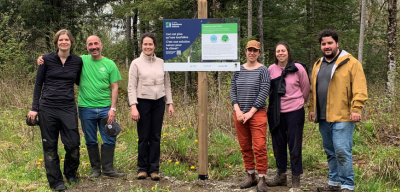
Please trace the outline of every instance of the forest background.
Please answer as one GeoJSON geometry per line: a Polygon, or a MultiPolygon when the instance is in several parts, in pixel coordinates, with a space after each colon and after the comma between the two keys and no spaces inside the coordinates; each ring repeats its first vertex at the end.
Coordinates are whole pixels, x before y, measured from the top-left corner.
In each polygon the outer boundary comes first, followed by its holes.
{"type": "MultiPolygon", "coordinates": [[[[124,128],[119,146],[126,146],[120,150],[121,166],[125,171],[135,170],[135,163],[127,159],[135,159],[134,150],[128,153],[128,146],[135,146],[136,135],[135,124],[130,121],[126,98],[127,72],[131,61],[140,55],[139,36],[146,32],[152,32],[156,34],[158,42],[156,53],[157,57],[163,58],[162,43],[162,19],[197,19],[197,0],[51,0],[0,0],[0,127],[9,127],[0,129],[0,190],[27,189],[41,187],[45,188],[44,171],[39,159],[42,155],[40,141],[34,138],[41,134],[37,130],[24,126],[24,117],[30,108],[37,65],[36,60],[39,55],[56,50],[51,40],[55,32],[63,28],[70,29],[76,40],[73,50],[77,55],[88,54],[85,47],[86,38],[94,33],[99,36],[104,44],[103,55],[111,59],[118,65],[123,79],[120,83],[119,120],[124,128]],[[22,171],[28,175],[26,180],[19,177],[22,171]]],[[[396,0],[347,0],[343,1],[311,0],[208,0],[208,18],[240,18],[240,48],[244,47],[246,42],[251,39],[260,40],[263,45],[263,63],[267,66],[273,64],[275,44],[282,40],[288,43],[292,51],[294,59],[303,63],[311,70],[314,62],[322,56],[317,38],[318,31],[329,28],[338,32],[340,47],[359,59],[362,55],[362,63],[367,78],[369,98],[363,112],[363,122],[357,124],[354,139],[354,161],[356,168],[356,181],[366,183],[355,189],[365,191],[385,191],[400,188],[400,175],[399,94],[399,85],[397,57],[400,53],[397,41],[400,36],[398,32],[400,3],[396,0]],[[362,7],[365,2],[365,15],[363,18],[362,7]],[[361,31],[363,41],[359,38],[361,31]],[[360,56],[360,46],[363,51],[360,56]]],[[[164,144],[162,158],[166,163],[162,165],[165,174],[177,176],[183,173],[182,179],[196,179],[197,149],[197,72],[170,72],[176,113],[174,118],[166,120],[164,124],[165,140],[179,142],[175,144],[164,144]],[[183,168],[170,167],[168,160],[179,162],[183,168]]],[[[222,145],[230,150],[210,150],[209,162],[210,178],[220,179],[233,175],[240,175],[242,170],[242,162],[235,135],[229,97],[230,79],[233,72],[208,72],[209,94],[209,134],[210,148],[222,145]]],[[[307,123],[305,127],[303,161],[309,172],[327,175],[325,158],[316,124],[307,123]]],[[[91,172],[89,167],[82,166],[81,173],[91,172]]],[[[245,62],[244,50],[240,49],[241,61],[245,62]]],[[[274,168],[274,162],[270,159],[270,167],[274,168]]],[[[268,146],[271,153],[271,148],[269,140],[268,146]]]]}

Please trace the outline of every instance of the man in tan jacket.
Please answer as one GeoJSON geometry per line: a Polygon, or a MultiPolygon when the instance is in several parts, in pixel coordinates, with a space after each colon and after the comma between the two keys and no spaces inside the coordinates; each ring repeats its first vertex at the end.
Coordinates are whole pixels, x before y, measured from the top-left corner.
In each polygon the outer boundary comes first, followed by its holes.
{"type": "Polygon", "coordinates": [[[311,90],[309,106],[309,121],[319,122],[319,128],[323,141],[323,146],[326,153],[329,167],[329,180],[328,185],[318,188],[318,191],[354,191],[354,174],[352,160],[352,152],[353,134],[355,123],[361,121],[361,113],[367,99],[368,98],[366,80],[361,63],[346,51],[339,49],[338,34],[331,30],[323,30],[318,36],[323,57],[314,64],[311,76],[311,90]]]}

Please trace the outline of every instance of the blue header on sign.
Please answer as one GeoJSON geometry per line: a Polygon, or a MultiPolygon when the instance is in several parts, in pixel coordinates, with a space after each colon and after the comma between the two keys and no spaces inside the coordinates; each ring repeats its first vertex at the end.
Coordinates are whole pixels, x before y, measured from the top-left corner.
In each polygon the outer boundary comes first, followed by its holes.
{"type": "Polygon", "coordinates": [[[166,61],[182,54],[185,50],[189,48],[191,44],[192,44],[201,33],[201,24],[205,24],[211,19],[179,19],[177,20],[167,19],[163,21],[163,31],[164,39],[163,45],[164,57],[164,61],[166,61]]]}

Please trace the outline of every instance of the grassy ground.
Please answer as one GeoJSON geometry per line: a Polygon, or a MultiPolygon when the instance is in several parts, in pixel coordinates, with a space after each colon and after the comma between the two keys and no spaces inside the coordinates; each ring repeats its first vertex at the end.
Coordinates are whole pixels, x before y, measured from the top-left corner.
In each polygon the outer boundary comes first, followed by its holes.
{"type": "MultiPolygon", "coordinates": [[[[49,191],[44,167],[40,133],[39,128],[25,125],[25,116],[30,108],[33,86],[33,82],[21,82],[0,80],[0,191],[49,191]]],[[[379,130],[381,123],[371,109],[370,117],[362,123],[357,124],[354,134],[354,143],[353,154],[355,173],[356,191],[393,191],[400,190],[400,149],[395,142],[381,142],[379,130]]],[[[180,181],[191,181],[197,179],[198,175],[197,170],[198,166],[197,157],[198,150],[197,141],[197,102],[193,101],[187,105],[182,104],[182,95],[177,90],[174,97],[176,115],[172,118],[165,118],[163,129],[161,149],[161,171],[164,176],[176,177],[180,181]]],[[[215,91],[213,87],[210,88],[209,123],[209,178],[219,180],[232,176],[243,176],[243,162],[232,122],[231,109],[229,98],[229,89],[227,85],[221,87],[219,92],[215,91]]],[[[129,109],[122,89],[118,105],[118,120],[124,129],[118,137],[116,151],[116,169],[128,173],[136,173],[137,145],[137,139],[136,124],[129,119],[129,109]]],[[[303,158],[303,164],[306,174],[327,176],[328,171],[325,154],[322,147],[322,141],[316,124],[307,122],[304,129],[303,158]]],[[[81,163],[78,172],[81,177],[86,177],[91,171],[83,136],[81,142],[81,163]]],[[[269,167],[276,167],[271,145],[270,137],[268,139],[268,147],[269,167]]],[[[59,153],[61,160],[65,154],[61,141],[59,147],[59,153]]],[[[126,88],[126,80],[119,83],[121,88],[126,88]]],[[[125,70],[120,73],[127,79],[125,70]]],[[[369,109],[376,104],[372,103],[369,109]]],[[[370,92],[370,96],[375,94],[370,92]]]]}

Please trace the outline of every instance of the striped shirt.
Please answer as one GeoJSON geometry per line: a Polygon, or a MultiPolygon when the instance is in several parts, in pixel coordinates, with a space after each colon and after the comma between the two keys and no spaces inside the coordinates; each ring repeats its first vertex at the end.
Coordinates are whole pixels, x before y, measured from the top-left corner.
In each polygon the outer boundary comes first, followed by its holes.
{"type": "Polygon", "coordinates": [[[233,75],[231,81],[231,94],[230,94],[232,105],[237,103],[242,112],[245,113],[249,111],[253,107],[257,108],[258,110],[262,109],[266,107],[266,100],[269,94],[270,84],[270,77],[269,73],[268,68],[264,66],[260,66],[258,69],[248,70],[241,66],[240,71],[236,71],[233,75]]]}

